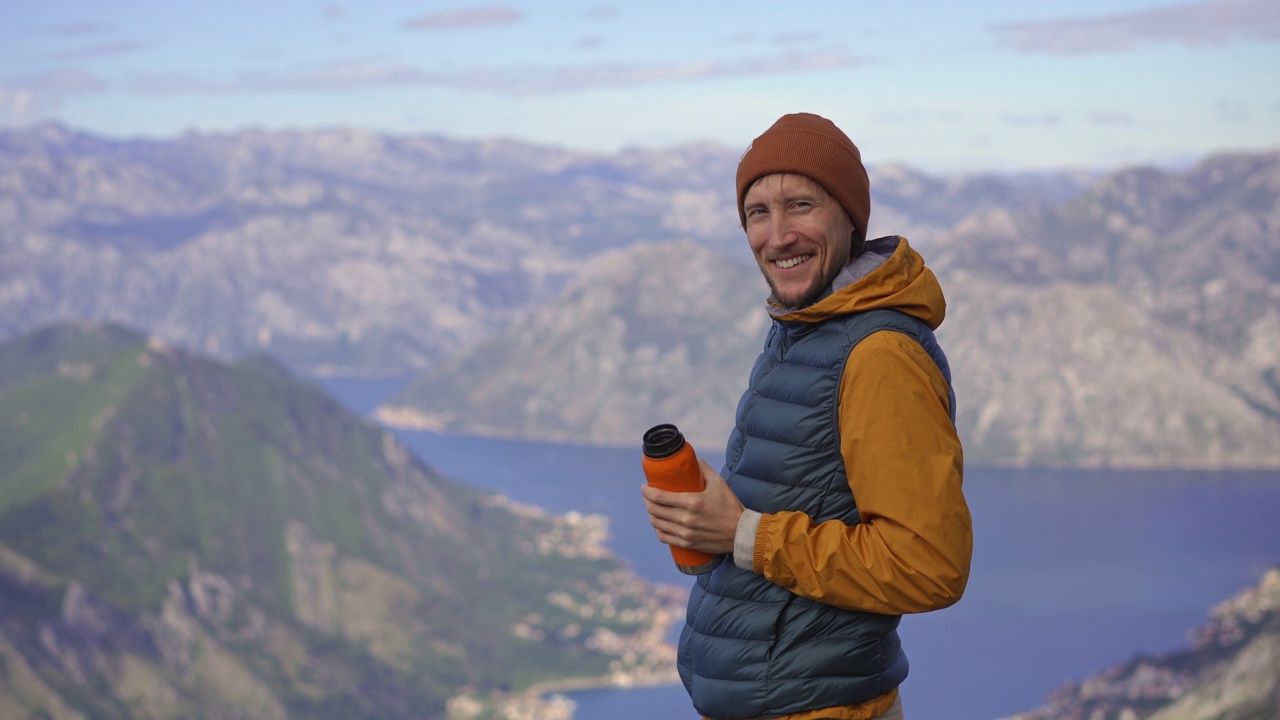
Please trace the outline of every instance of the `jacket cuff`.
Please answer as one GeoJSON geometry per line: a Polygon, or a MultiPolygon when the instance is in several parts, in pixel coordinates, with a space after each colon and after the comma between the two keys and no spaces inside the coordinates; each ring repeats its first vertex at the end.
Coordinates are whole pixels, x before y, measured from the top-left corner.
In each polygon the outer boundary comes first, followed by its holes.
{"type": "Polygon", "coordinates": [[[737,526],[734,541],[733,559],[736,566],[747,571],[754,571],[754,554],[757,532],[762,514],[749,509],[744,509],[737,526]]]}

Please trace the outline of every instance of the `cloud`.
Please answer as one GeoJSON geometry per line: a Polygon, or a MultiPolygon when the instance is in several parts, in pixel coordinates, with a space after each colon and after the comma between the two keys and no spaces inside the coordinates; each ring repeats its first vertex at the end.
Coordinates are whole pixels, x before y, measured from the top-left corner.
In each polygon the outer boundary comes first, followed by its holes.
{"type": "Polygon", "coordinates": [[[1189,46],[1222,45],[1245,40],[1280,41],[1280,3],[1273,0],[1203,0],[1197,2],[1157,7],[1117,14],[1063,19],[1041,22],[997,25],[990,28],[1001,40],[1020,52],[1075,55],[1132,51],[1140,44],[1154,42],[1175,42],[1189,46]]]}
{"type": "Polygon", "coordinates": [[[227,81],[214,81],[190,76],[152,73],[133,76],[129,85],[132,90],[145,94],[332,91],[387,87],[440,87],[510,96],[552,95],[602,88],[628,87],[721,78],[789,74],[845,68],[863,64],[866,60],[837,51],[832,51],[720,62],[706,61],[681,64],[630,64],[503,68],[478,67],[448,72],[428,71],[397,61],[369,59],[332,63],[310,71],[285,75],[249,74],[227,81]]]}
{"type": "Polygon", "coordinates": [[[0,82],[0,125],[10,126],[27,124],[49,117],[67,96],[105,90],[108,86],[106,82],[90,74],[78,71],[58,71],[10,82],[0,82]]]}
{"type": "Polygon", "coordinates": [[[30,88],[0,84],[0,126],[16,126],[28,124],[41,115],[38,106],[38,100],[35,92],[30,88]]]}
{"type": "Polygon", "coordinates": [[[1251,119],[1251,115],[1248,103],[1243,100],[1219,100],[1216,105],[1215,112],[1218,122],[1227,123],[1243,123],[1247,122],[1251,119]]]}
{"type": "Polygon", "coordinates": [[[1054,113],[1046,113],[1044,114],[1004,114],[1001,118],[1006,124],[1018,127],[1052,127],[1061,123],[1061,116],[1054,113]]]}
{"type": "Polygon", "coordinates": [[[1097,125],[1110,126],[1132,126],[1136,124],[1134,116],[1128,113],[1108,111],[1095,111],[1089,114],[1089,121],[1097,125]]]}
{"type": "Polygon", "coordinates": [[[97,35],[110,33],[114,30],[110,25],[94,21],[70,21],[53,25],[46,28],[47,34],[65,37],[82,37],[88,35],[97,35]]]}
{"type": "Polygon", "coordinates": [[[898,125],[915,124],[954,123],[966,120],[965,114],[957,110],[951,109],[944,110],[923,108],[915,108],[875,113],[871,116],[875,122],[898,125]]]}
{"type": "Polygon", "coordinates": [[[137,41],[112,41],[54,53],[50,54],[50,58],[61,61],[74,61],[126,55],[149,49],[153,44],[137,41]]]}
{"type": "Polygon", "coordinates": [[[516,9],[504,6],[491,6],[443,13],[434,13],[407,19],[401,23],[401,28],[415,30],[442,30],[493,26],[512,23],[523,19],[523,13],[516,9]]]}
{"type": "Polygon", "coordinates": [[[807,43],[816,42],[822,40],[822,33],[815,31],[803,31],[799,32],[795,32],[778,34],[773,36],[772,40],[779,44],[785,44],[807,43]]]}

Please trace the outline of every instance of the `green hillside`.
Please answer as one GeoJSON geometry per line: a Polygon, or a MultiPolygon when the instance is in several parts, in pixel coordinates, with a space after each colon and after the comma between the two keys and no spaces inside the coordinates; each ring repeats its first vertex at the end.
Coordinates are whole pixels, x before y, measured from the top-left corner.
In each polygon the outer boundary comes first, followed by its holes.
{"type": "Polygon", "coordinates": [[[114,326],[60,325],[0,345],[0,717],[181,718],[416,718],[444,716],[447,699],[464,691],[479,698],[573,676],[645,677],[669,664],[660,638],[677,600],[634,577],[600,546],[601,526],[591,518],[552,516],[452,483],[416,461],[389,433],[347,412],[330,397],[263,358],[223,365],[114,326]]]}

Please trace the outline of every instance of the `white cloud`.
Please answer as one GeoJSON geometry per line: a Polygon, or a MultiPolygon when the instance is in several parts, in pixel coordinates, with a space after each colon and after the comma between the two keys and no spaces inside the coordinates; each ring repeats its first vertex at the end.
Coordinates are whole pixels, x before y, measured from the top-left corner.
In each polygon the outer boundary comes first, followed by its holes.
{"type": "Polygon", "coordinates": [[[0,84],[0,126],[18,126],[25,125],[35,120],[39,114],[36,94],[32,89],[24,87],[18,87],[0,84]]]}
{"type": "Polygon", "coordinates": [[[106,90],[107,84],[99,78],[80,71],[60,71],[9,82],[0,82],[0,125],[9,126],[25,125],[50,117],[68,95],[106,90]]]}
{"type": "Polygon", "coordinates": [[[408,19],[401,23],[401,28],[415,30],[440,30],[484,27],[511,23],[523,19],[523,13],[516,9],[503,6],[491,6],[460,11],[428,14],[408,19]]]}
{"type": "Polygon", "coordinates": [[[137,41],[110,41],[54,53],[49,56],[60,61],[75,61],[119,56],[131,54],[151,48],[153,44],[137,41]]]}
{"type": "Polygon", "coordinates": [[[1149,8],[1120,14],[1061,19],[1043,22],[997,25],[990,28],[1001,40],[1020,52],[1072,55],[1131,51],[1141,44],[1155,42],[1172,42],[1192,46],[1219,45],[1248,40],[1274,42],[1280,40],[1280,3],[1275,0],[1203,0],[1199,2],[1149,8]]]}
{"type": "Polygon", "coordinates": [[[1089,120],[1094,124],[1104,126],[1132,126],[1136,124],[1134,116],[1129,113],[1099,110],[1089,114],[1089,120]]]}
{"type": "Polygon", "coordinates": [[[846,68],[863,64],[866,60],[838,51],[828,51],[753,58],[731,61],[702,61],[679,64],[632,64],[499,68],[478,67],[448,72],[427,71],[397,60],[359,59],[331,63],[309,71],[282,75],[254,74],[227,81],[218,81],[183,75],[148,74],[133,76],[130,85],[133,90],[147,94],[326,91],[384,87],[437,87],[477,91],[507,96],[553,95],[600,88],[640,86],[728,77],[774,75],[846,68]]]}
{"type": "Polygon", "coordinates": [[[1000,118],[1008,125],[1019,127],[1051,127],[1059,125],[1062,119],[1061,116],[1055,113],[1047,113],[1043,114],[1005,114],[1000,118]]]}
{"type": "Polygon", "coordinates": [[[95,21],[69,21],[50,26],[45,30],[48,34],[65,37],[79,37],[112,33],[113,29],[110,25],[95,21]]]}

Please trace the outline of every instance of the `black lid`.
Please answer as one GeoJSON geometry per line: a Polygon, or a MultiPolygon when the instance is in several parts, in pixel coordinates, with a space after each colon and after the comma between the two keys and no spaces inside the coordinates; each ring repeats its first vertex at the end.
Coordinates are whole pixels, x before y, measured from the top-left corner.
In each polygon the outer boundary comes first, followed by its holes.
{"type": "Polygon", "coordinates": [[[663,458],[676,454],[686,445],[684,437],[674,424],[661,424],[648,429],[643,436],[643,452],[645,456],[653,458],[663,458]]]}

